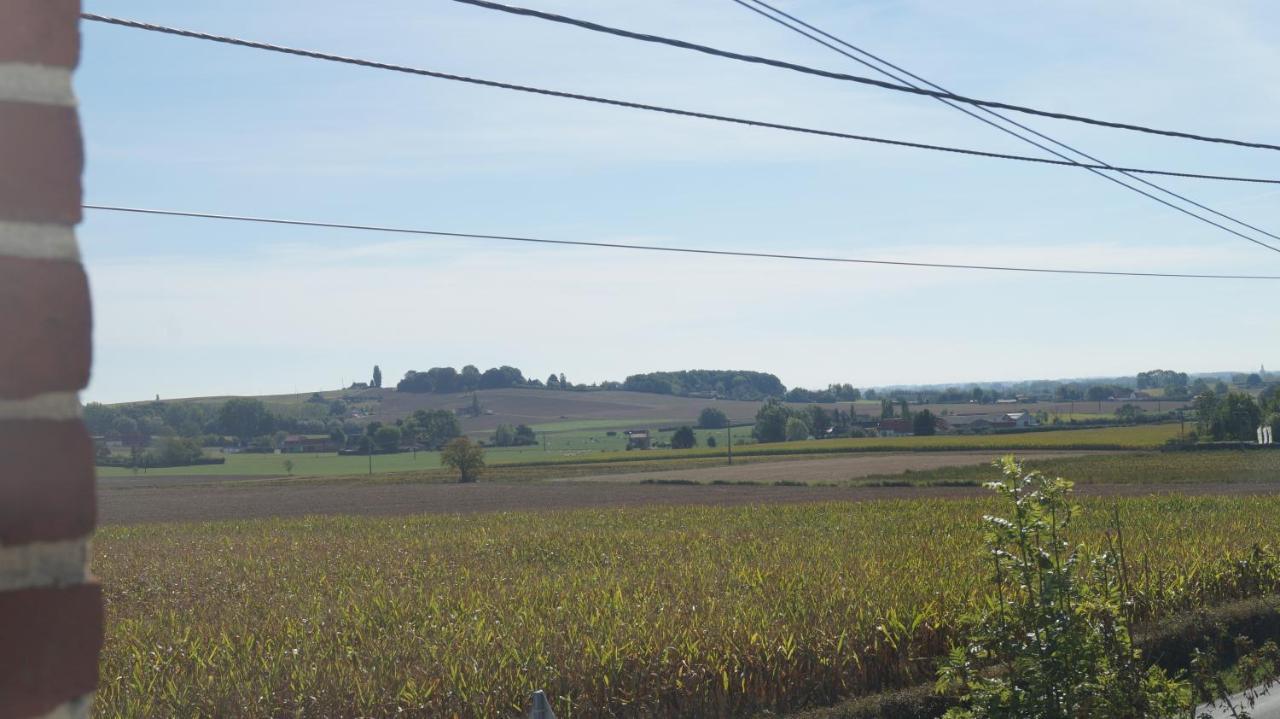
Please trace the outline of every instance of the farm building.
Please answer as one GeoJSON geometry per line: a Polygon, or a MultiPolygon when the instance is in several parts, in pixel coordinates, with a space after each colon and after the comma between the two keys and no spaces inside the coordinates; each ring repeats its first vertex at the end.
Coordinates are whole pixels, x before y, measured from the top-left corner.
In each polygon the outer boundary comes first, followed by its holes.
{"type": "Polygon", "coordinates": [[[281,442],[280,449],[282,453],[309,453],[330,452],[338,450],[337,443],[329,437],[311,437],[300,435],[289,435],[281,442]]]}
{"type": "Polygon", "coordinates": [[[1020,412],[1006,413],[1001,420],[997,421],[997,426],[1001,428],[1025,428],[1038,426],[1039,422],[1030,412],[1020,412]]]}
{"type": "Polygon", "coordinates": [[[630,430],[623,433],[627,438],[626,449],[649,449],[651,446],[651,438],[648,430],[630,430]]]}
{"type": "Polygon", "coordinates": [[[914,434],[914,428],[911,420],[903,418],[887,418],[880,421],[877,427],[880,435],[884,437],[903,436],[910,436],[914,434]]]}
{"type": "Polygon", "coordinates": [[[1038,426],[1039,422],[1030,412],[1017,412],[990,414],[952,415],[940,418],[939,425],[940,430],[960,433],[982,433],[997,430],[1023,429],[1038,426]]]}

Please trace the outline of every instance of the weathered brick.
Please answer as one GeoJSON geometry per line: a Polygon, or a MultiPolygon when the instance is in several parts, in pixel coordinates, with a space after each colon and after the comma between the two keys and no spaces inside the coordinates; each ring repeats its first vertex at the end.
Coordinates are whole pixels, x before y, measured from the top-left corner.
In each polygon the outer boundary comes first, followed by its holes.
{"type": "Polygon", "coordinates": [[[10,545],[40,541],[54,541],[85,536],[91,532],[95,523],[96,506],[92,444],[81,422],[73,421],[0,421],[0,545],[10,545]]]}
{"type": "Polygon", "coordinates": [[[77,262],[7,257],[0,256],[0,350],[0,398],[19,399],[47,392],[77,390],[87,385],[91,359],[91,315],[88,283],[82,266],[77,262]]]}
{"type": "Polygon", "coordinates": [[[103,632],[103,612],[100,588],[92,583],[67,587],[0,592],[0,719],[37,716],[48,712],[67,701],[91,691],[96,687],[98,676],[98,654],[101,648],[103,632]]]}
{"type": "Polygon", "coordinates": [[[78,118],[75,108],[55,105],[0,101],[0,219],[21,221],[75,224],[81,219],[81,176],[83,156],[78,118]]]}
{"type": "Polygon", "coordinates": [[[79,41],[78,18],[81,3],[77,0],[0,0],[0,62],[15,62],[73,67],[79,62],[79,41]]]}

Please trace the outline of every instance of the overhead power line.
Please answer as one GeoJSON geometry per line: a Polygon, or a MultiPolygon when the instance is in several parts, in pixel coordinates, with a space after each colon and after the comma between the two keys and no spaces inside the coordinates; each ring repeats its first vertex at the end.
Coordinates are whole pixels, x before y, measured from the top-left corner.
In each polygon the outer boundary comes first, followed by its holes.
{"type": "Polygon", "coordinates": [[[1280,145],[1210,136],[1200,134],[1104,120],[1065,113],[1042,110],[1026,106],[962,96],[948,92],[883,81],[872,78],[830,71],[780,60],[723,50],[708,46],[667,37],[626,30],[558,14],[483,0],[453,0],[461,3],[512,14],[532,17],[634,40],[671,46],[734,60],[770,66],[816,76],[868,85],[905,93],[927,96],[978,106],[1000,109],[1111,128],[1207,142],[1233,145],[1257,149],[1280,150],[1280,145]]]}
{"type": "Polygon", "coordinates": [[[826,137],[958,154],[1084,169],[1123,169],[1128,172],[1211,180],[1266,184],[1280,184],[1280,179],[1242,177],[1138,168],[1114,168],[1108,165],[1092,165],[1069,161],[890,139],[689,110],[522,85],[308,50],[88,13],[82,13],[81,17],[86,20],[154,32],[351,65],[428,77],[540,95],[721,122],[826,137]]]}
{"type": "MultiPolygon", "coordinates": [[[[939,97],[940,102],[1014,137],[1065,160],[1072,158],[1027,136],[978,114],[980,112],[1008,123],[1019,129],[1095,163],[1099,163],[1139,183],[1238,225],[1279,241],[1280,236],[1207,206],[1190,198],[1120,168],[1111,166],[1094,156],[988,108],[978,107],[973,110],[939,97]]],[[[883,68],[827,42],[824,37],[913,79],[944,92],[950,91],[883,58],[819,28],[762,0],[731,0],[737,4],[765,18],[886,76],[908,85],[913,83],[883,68]],[[765,8],[771,12],[765,12],[755,5],[765,8]]],[[[1224,227],[1185,209],[1154,196],[1117,178],[1090,167],[1093,174],[1181,212],[1269,249],[1278,250],[1273,246],[1224,227]]]]}
{"type": "MultiPolygon", "coordinates": [[[[1217,216],[1271,238],[1280,241],[1280,236],[1258,227],[1232,216],[1216,210],[1170,189],[1128,172],[1121,168],[1116,168],[1078,148],[1069,145],[1032,128],[986,107],[975,107],[975,111],[947,100],[939,99],[942,104],[957,110],[977,120],[1025,142],[1064,160],[1070,160],[1069,156],[1065,155],[1051,147],[1047,147],[1027,136],[983,116],[977,113],[985,113],[993,118],[1001,119],[1015,127],[1082,157],[1086,160],[1105,165],[1130,179],[1163,193],[1217,216]]],[[[898,72],[943,92],[950,92],[945,88],[893,63],[852,43],[814,26],[797,17],[761,0],[731,0],[736,3],[756,14],[813,41],[870,69],[906,84],[912,84],[900,77],[856,55],[852,55],[822,38],[825,37],[867,57],[898,72]],[[772,15],[761,10],[753,5],[758,5],[768,9],[772,15]]],[[[1130,186],[1130,184],[1095,169],[1089,168],[1096,175],[1130,191],[1135,192],[1191,217],[1235,235],[1273,251],[1280,251],[1271,245],[1230,229],[1188,210],[1161,199],[1148,192],[1144,192],[1142,188],[1130,186]]]]}
{"type": "Polygon", "coordinates": [[[1280,280],[1280,275],[1212,274],[1090,270],[1036,267],[885,260],[762,252],[609,242],[562,240],[520,236],[454,232],[401,227],[313,221],[200,212],[89,204],[83,204],[84,209],[112,212],[294,226],[429,236],[459,239],[469,239],[565,246],[747,258],[922,268],[1045,274],[1151,278],[1219,280],[1252,280],[1273,281],[1280,280]]]}

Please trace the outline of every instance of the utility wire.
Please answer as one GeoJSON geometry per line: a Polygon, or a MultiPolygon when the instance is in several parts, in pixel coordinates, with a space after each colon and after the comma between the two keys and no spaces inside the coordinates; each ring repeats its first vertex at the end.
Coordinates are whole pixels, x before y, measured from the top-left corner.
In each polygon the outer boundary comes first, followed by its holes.
{"type": "Polygon", "coordinates": [[[667,37],[630,31],[558,14],[482,0],[453,0],[457,2],[507,13],[532,17],[634,40],[671,46],[729,59],[781,68],[812,75],[878,87],[895,91],[944,99],[971,105],[1000,109],[1105,127],[1214,143],[1228,144],[1257,149],[1280,150],[1280,145],[1224,138],[1097,119],[1078,115],[1042,110],[1025,106],[996,101],[978,99],[937,90],[931,90],[910,85],[887,82],[867,77],[835,72],[779,60],[729,51],[667,37]]]}
{"type": "Polygon", "coordinates": [[[470,239],[566,246],[765,259],[925,268],[1070,275],[1085,275],[1119,277],[1170,278],[1216,280],[1280,280],[1280,275],[1256,275],[1169,273],[1094,270],[905,261],[775,253],[607,242],[562,240],[517,236],[453,232],[400,227],[312,221],[200,212],[89,204],[83,204],[84,209],[123,213],[232,221],[254,223],[417,235],[462,239],[470,239]]]}
{"type": "Polygon", "coordinates": [[[966,155],[1086,169],[1122,169],[1129,172],[1199,179],[1265,184],[1280,184],[1280,179],[1242,177],[1136,168],[1114,168],[1108,165],[1094,165],[1037,157],[977,150],[883,138],[749,119],[548,89],[484,79],[271,44],[82,12],[81,17],[86,20],[119,26],[345,64],[435,78],[534,94],[715,121],[820,136],[966,155]]]}
{"type": "MultiPolygon", "coordinates": [[[[1044,140],[1099,164],[1081,164],[1080,166],[1105,179],[1201,221],[1265,248],[1280,252],[1280,248],[1248,236],[1153,195],[1101,171],[1105,169],[1120,173],[1131,179],[1212,214],[1276,240],[1280,240],[1280,236],[1212,208],[1132,173],[1124,168],[1112,166],[1096,157],[988,108],[978,107],[977,110],[1004,121],[1044,140]]],[[[731,0],[737,4],[867,67],[906,84],[911,83],[806,31],[798,25],[853,50],[918,81],[945,92],[946,89],[855,45],[812,25],[761,0],[749,0],[793,22],[795,26],[742,0],[731,0]]],[[[1065,160],[1074,161],[1069,156],[978,114],[974,111],[943,98],[937,98],[941,102],[1003,132],[1065,160]]]]}

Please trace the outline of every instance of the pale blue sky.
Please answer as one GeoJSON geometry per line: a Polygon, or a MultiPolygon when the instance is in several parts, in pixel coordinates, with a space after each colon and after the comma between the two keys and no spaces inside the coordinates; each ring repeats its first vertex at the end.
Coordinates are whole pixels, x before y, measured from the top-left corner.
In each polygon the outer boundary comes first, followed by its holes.
{"type": "MultiPolygon", "coordinates": [[[[435,365],[516,365],[535,377],[555,371],[586,382],[660,369],[732,367],[776,372],[788,385],[887,384],[1125,374],[1158,366],[1202,372],[1280,363],[1276,284],[1029,276],[696,257],[424,239],[88,212],[79,232],[96,302],[95,367],[86,400],[306,391],[364,378],[376,362],[389,378],[435,365]]],[[[668,117],[324,63],[85,23],[83,63],[77,77],[87,149],[86,198],[88,202],[489,233],[902,259],[1162,271],[1280,273],[1280,258],[1081,171],[883,147],[668,117]]],[[[1280,101],[1280,6],[1266,2],[842,2],[794,0],[785,8],[960,93],[1112,119],[1273,142],[1280,101]]],[[[1035,150],[930,100],[646,45],[438,0],[169,2],[85,0],[85,10],[482,77],[873,135],[1018,153],[1035,150]]],[[[863,74],[865,70],[724,0],[525,0],[529,6],[742,51],[863,74]]],[[[1280,177],[1280,155],[1020,118],[1115,164],[1280,177]]],[[[1173,179],[1165,185],[1280,235],[1280,189],[1173,179]]]]}

